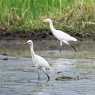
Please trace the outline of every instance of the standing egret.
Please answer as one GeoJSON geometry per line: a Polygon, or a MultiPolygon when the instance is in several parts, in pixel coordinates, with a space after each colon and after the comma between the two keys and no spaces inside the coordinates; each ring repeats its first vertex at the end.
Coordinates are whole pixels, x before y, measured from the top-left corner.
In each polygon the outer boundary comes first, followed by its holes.
{"type": "MultiPolygon", "coordinates": [[[[32,62],[35,67],[37,67],[38,70],[41,70],[47,77],[49,82],[50,78],[49,76],[46,72],[46,70],[50,69],[50,66],[46,60],[42,57],[36,54],[35,53],[33,47],[33,41],[31,40],[29,40],[25,43],[29,44],[32,58],[32,62]]],[[[39,78],[39,71],[38,73],[38,80],[39,78]]]]}
{"type": "Polygon", "coordinates": [[[77,41],[77,39],[64,32],[60,30],[58,30],[54,28],[52,20],[49,18],[45,19],[44,18],[43,22],[48,22],[50,26],[50,29],[52,33],[55,37],[56,39],[60,41],[60,45],[61,47],[63,42],[64,43],[70,46],[74,49],[75,52],[76,50],[76,48],[70,44],[70,41],[77,41]]]}

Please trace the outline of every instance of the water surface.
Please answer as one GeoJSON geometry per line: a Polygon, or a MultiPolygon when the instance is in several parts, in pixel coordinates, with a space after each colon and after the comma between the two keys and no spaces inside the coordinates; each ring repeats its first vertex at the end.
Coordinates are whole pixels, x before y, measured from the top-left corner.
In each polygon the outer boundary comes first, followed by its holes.
{"type": "MultiPolygon", "coordinates": [[[[88,45],[85,46],[87,48],[83,50],[79,49],[81,51],[75,52],[74,52],[71,50],[63,50],[61,53],[57,50],[38,50],[35,52],[39,54],[42,56],[48,61],[52,69],[47,73],[50,75],[51,79],[48,83],[47,81],[47,77],[41,72],[40,71],[41,77],[40,75],[40,80],[37,79],[37,71],[32,67],[30,53],[28,49],[28,47],[22,49],[22,47],[20,47],[12,48],[9,44],[9,49],[7,46],[7,48],[3,46],[3,48],[1,51],[2,53],[6,51],[8,55],[0,55],[0,95],[94,95],[95,91],[95,56],[94,47],[92,44],[93,48],[91,50],[88,45]],[[2,59],[6,58],[9,60],[4,60],[2,59]]],[[[80,48],[83,47],[84,47],[84,46],[80,46],[80,48]]]]}

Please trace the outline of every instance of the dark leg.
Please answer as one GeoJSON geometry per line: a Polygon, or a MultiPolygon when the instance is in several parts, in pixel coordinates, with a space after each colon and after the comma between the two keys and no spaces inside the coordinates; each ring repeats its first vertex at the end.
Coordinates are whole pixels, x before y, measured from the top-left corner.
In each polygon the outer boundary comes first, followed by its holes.
{"type": "Polygon", "coordinates": [[[62,51],[62,46],[60,46],[59,48],[60,54],[62,51]]]}
{"type": "Polygon", "coordinates": [[[75,52],[77,52],[77,49],[72,45],[70,45],[75,52]]]}
{"type": "Polygon", "coordinates": [[[38,69],[38,80],[40,80],[40,69],[38,69]]]}
{"type": "Polygon", "coordinates": [[[60,41],[60,44],[59,51],[62,52],[62,41],[60,41]]]}
{"type": "Polygon", "coordinates": [[[46,76],[47,76],[48,80],[47,81],[51,80],[50,79],[49,75],[46,73],[44,69],[41,69],[46,76]]]}

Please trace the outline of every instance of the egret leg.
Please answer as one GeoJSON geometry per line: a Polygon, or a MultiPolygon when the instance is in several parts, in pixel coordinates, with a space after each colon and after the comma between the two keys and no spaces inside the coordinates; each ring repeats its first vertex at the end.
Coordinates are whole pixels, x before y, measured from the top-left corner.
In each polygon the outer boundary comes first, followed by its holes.
{"type": "Polygon", "coordinates": [[[62,46],[62,41],[60,41],[60,46],[62,46]]]}
{"type": "Polygon", "coordinates": [[[40,69],[38,69],[38,80],[40,80],[40,69]]]}
{"type": "Polygon", "coordinates": [[[69,44],[69,42],[63,40],[64,43],[68,45],[76,52],[77,52],[77,50],[73,45],[69,44]]]}
{"type": "Polygon", "coordinates": [[[75,52],[77,52],[77,49],[72,45],[70,45],[75,52]]]}
{"type": "Polygon", "coordinates": [[[62,41],[60,41],[60,44],[59,51],[62,52],[62,41]]]}
{"type": "Polygon", "coordinates": [[[59,50],[60,54],[62,51],[62,47],[60,45],[59,50]]]}
{"type": "Polygon", "coordinates": [[[44,69],[41,69],[46,76],[47,76],[48,80],[47,81],[51,80],[50,79],[50,76],[48,75],[44,69]]]}

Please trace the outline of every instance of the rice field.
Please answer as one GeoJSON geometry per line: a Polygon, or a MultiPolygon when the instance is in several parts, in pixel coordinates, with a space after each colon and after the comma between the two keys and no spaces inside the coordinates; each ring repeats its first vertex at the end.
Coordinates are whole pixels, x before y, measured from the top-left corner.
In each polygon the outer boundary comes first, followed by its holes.
{"type": "Polygon", "coordinates": [[[66,31],[73,31],[77,32],[81,31],[89,31],[91,29],[90,31],[93,31],[95,30],[95,0],[0,0],[0,29],[6,29],[8,31],[26,31],[30,31],[34,29],[40,29],[47,28],[48,25],[43,23],[42,20],[44,18],[48,17],[52,18],[55,22],[55,26],[58,28],[60,28],[66,31]],[[88,30],[87,30],[86,30],[88,26],[89,29],[88,30]]]}

